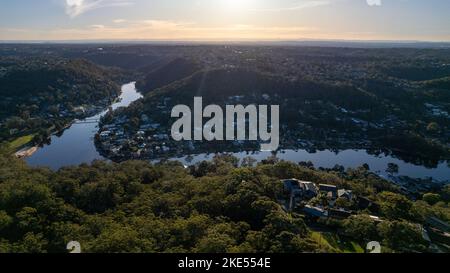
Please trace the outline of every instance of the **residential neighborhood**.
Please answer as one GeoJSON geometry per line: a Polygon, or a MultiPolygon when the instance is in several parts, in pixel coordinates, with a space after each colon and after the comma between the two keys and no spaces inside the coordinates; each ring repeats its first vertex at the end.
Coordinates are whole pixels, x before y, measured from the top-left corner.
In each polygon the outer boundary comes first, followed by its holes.
{"type": "Polygon", "coordinates": [[[288,211],[303,211],[307,216],[321,218],[351,216],[353,212],[350,210],[339,206],[343,203],[349,204],[357,200],[357,198],[353,196],[352,191],[338,188],[337,186],[324,184],[317,184],[307,181],[302,181],[295,179],[283,180],[285,196],[283,207],[288,211]]]}
{"type": "MultiPolygon", "coordinates": [[[[285,211],[292,213],[300,213],[310,221],[306,223],[311,223],[315,225],[326,222],[329,220],[335,220],[339,221],[344,220],[356,215],[361,214],[361,211],[378,211],[379,205],[372,201],[364,197],[355,196],[351,190],[341,189],[334,185],[322,184],[318,184],[308,181],[304,181],[296,179],[287,179],[281,181],[284,191],[284,195],[279,201],[285,211]]],[[[430,251],[442,252],[442,248],[448,249],[450,245],[450,225],[447,223],[435,217],[427,217],[425,225],[416,224],[417,229],[420,230],[423,238],[429,245],[430,251]]],[[[381,216],[368,214],[367,216],[374,222],[379,223],[384,221],[381,216]]]]}

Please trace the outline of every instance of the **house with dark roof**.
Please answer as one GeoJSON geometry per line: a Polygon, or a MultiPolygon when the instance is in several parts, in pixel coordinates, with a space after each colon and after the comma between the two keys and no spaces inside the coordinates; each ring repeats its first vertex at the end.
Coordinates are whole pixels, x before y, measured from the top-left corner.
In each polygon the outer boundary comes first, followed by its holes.
{"type": "Polygon", "coordinates": [[[328,217],[328,211],[327,211],[324,209],[319,207],[309,206],[311,205],[306,205],[303,209],[303,211],[307,216],[315,218],[319,218],[328,217]]]}
{"type": "Polygon", "coordinates": [[[435,217],[428,217],[426,220],[427,224],[433,228],[440,230],[444,232],[450,232],[450,225],[447,223],[435,217]]]}
{"type": "Polygon", "coordinates": [[[329,217],[336,219],[345,219],[349,218],[352,214],[352,213],[353,212],[342,209],[328,209],[329,217]]]}
{"type": "Polygon", "coordinates": [[[310,200],[318,195],[318,190],[317,186],[313,182],[305,181],[301,181],[297,179],[287,179],[283,181],[284,191],[287,197],[287,202],[286,206],[289,210],[293,210],[300,202],[310,200]]]}
{"type": "Polygon", "coordinates": [[[299,181],[295,179],[286,179],[288,180],[283,180],[284,187],[284,191],[287,193],[291,194],[295,192],[300,191],[300,188],[299,181]]]}
{"type": "Polygon", "coordinates": [[[333,185],[323,184],[319,184],[319,191],[322,193],[326,194],[328,198],[333,199],[337,199],[338,197],[338,187],[333,185]]]}
{"type": "Polygon", "coordinates": [[[315,183],[307,181],[303,181],[296,179],[286,179],[288,180],[283,180],[284,188],[285,192],[290,195],[292,195],[296,197],[307,199],[311,199],[318,195],[318,189],[315,183]]]}

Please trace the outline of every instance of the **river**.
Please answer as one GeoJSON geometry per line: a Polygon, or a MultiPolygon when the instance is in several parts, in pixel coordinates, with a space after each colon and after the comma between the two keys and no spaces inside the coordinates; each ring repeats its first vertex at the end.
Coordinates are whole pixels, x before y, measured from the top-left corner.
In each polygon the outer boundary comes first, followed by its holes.
{"type": "MultiPolygon", "coordinates": [[[[313,153],[308,152],[305,150],[285,150],[276,154],[278,159],[295,162],[307,161],[311,161],[315,167],[332,168],[336,166],[336,164],[344,166],[346,168],[355,168],[367,163],[372,171],[387,179],[388,175],[386,171],[388,163],[396,163],[399,167],[399,176],[408,176],[414,178],[421,178],[425,179],[430,178],[443,182],[445,181],[450,182],[450,168],[446,162],[442,162],[435,168],[427,168],[423,166],[411,164],[391,156],[382,155],[378,156],[369,154],[366,150],[345,150],[337,153],[330,150],[320,151],[313,153]]],[[[208,154],[201,154],[195,155],[189,158],[187,157],[174,158],[173,160],[177,160],[188,166],[205,160],[211,160],[214,155],[208,154]]],[[[259,162],[273,155],[271,152],[252,152],[254,153],[241,152],[232,154],[240,159],[250,156],[259,162]]]]}
{"type": "MultiPolygon", "coordinates": [[[[386,170],[388,163],[396,163],[399,167],[399,175],[409,176],[415,178],[432,178],[441,181],[446,181],[450,182],[450,168],[446,162],[440,163],[437,168],[429,168],[412,164],[390,156],[378,156],[372,155],[364,150],[347,150],[337,153],[330,151],[321,151],[314,153],[310,153],[304,150],[287,150],[277,154],[280,159],[296,162],[305,161],[311,161],[317,167],[332,168],[337,164],[347,167],[358,167],[365,163],[369,164],[371,170],[378,173],[383,176],[387,175],[386,170]]],[[[78,165],[84,163],[90,163],[94,160],[98,160],[105,159],[97,152],[94,142],[94,137],[98,130],[98,120],[108,112],[105,111],[97,115],[76,122],[59,136],[52,136],[50,145],[47,145],[41,148],[30,157],[26,159],[27,163],[32,166],[41,166],[48,167],[55,170],[67,166],[78,165]]],[[[143,96],[135,89],[135,82],[122,85],[122,93],[118,102],[113,104],[111,108],[116,109],[120,107],[126,107],[143,96]]],[[[201,154],[193,156],[189,161],[186,157],[174,158],[186,165],[193,164],[203,160],[211,159],[213,155],[201,154]]],[[[271,152],[260,152],[249,154],[244,152],[233,154],[237,157],[241,159],[249,155],[260,161],[271,156],[271,152]]]]}
{"type": "MultiPolygon", "coordinates": [[[[32,166],[45,166],[55,170],[65,166],[78,165],[82,163],[90,163],[94,160],[98,160],[105,159],[98,152],[94,143],[94,137],[98,130],[98,120],[107,113],[106,109],[104,112],[82,120],[75,121],[70,128],[66,129],[61,136],[52,135],[50,144],[41,148],[30,157],[26,159],[27,163],[32,166]]],[[[113,110],[122,107],[126,107],[143,96],[135,89],[135,81],[122,86],[121,90],[122,92],[118,101],[112,105],[113,110]]]]}

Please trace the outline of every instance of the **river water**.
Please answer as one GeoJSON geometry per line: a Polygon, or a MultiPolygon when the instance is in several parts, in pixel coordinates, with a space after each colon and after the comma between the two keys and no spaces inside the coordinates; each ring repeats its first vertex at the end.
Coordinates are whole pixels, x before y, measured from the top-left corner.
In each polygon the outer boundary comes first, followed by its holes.
{"type": "MultiPolygon", "coordinates": [[[[332,151],[321,151],[314,153],[310,153],[304,150],[287,150],[277,154],[278,158],[285,160],[296,162],[305,161],[311,161],[317,167],[331,168],[338,164],[347,168],[360,166],[365,163],[369,164],[371,170],[378,173],[382,176],[387,176],[386,169],[388,163],[396,163],[399,167],[399,175],[409,176],[415,178],[432,178],[441,181],[446,181],[450,182],[450,168],[446,162],[442,162],[438,167],[432,169],[408,163],[396,158],[389,156],[378,156],[372,155],[364,150],[347,150],[336,153],[332,151]]],[[[101,159],[105,159],[97,152],[94,142],[94,137],[98,130],[98,121],[107,111],[83,120],[77,121],[60,136],[52,136],[50,145],[46,145],[26,160],[29,165],[34,166],[41,166],[48,167],[55,170],[67,166],[78,165],[84,163],[90,163],[94,160],[101,159]]],[[[116,109],[120,107],[126,107],[143,96],[137,92],[134,82],[122,86],[122,92],[119,102],[113,104],[111,108],[116,109]]],[[[187,165],[194,164],[203,160],[207,160],[211,159],[213,155],[204,154],[196,155],[189,159],[187,157],[173,158],[187,165]]],[[[263,160],[271,156],[271,152],[258,152],[249,154],[245,152],[233,154],[240,159],[251,156],[259,161],[263,160]]]]}
{"type": "MultiPolygon", "coordinates": [[[[107,113],[107,110],[99,114],[85,119],[77,121],[69,128],[65,130],[61,136],[51,136],[51,144],[41,148],[30,157],[26,159],[27,163],[32,166],[40,166],[49,167],[55,170],[65,166],[78,165],[82,163],[90,163],[94,160],[100,159],[104,159],[98,152],[94,144],[94,137],[98,130],[98,120],[107,113]]],[[[122,107],[126,107],[143,96],[137,92],[134,82],[123,85],[121,89],[122,91],[120,98],[117,102],[112,105],[113,110],[122,107]]]]}
{"type": "MultiPolygon", "coordinates": [[[[336,166],[336,164],[344,166],[346,168],[355,168],[367,163],[372,171],[383,177],[388,178],[388,174],[386,171],[388,163],[396,163],[399,167],[399,176],[408,176],[414,178],[431,178],[443,182],[445,181],[450,182],[450,168],[446,162],[440,163],[437,168],[426,168],[425,166],[415,165],[390,156],[383,155],[379,156],[369,154],[366,150],[345,150],[337,153],[330,150],[320,151],[313,153],[308,152],[304,150],[285,150],[276,154],[278,159],[295,162],[307,161],[311,161],[315,167],[332,168],[336,166]]],[[[210,160],[215,156],[211,154],[201,154],[190,157],[181,157],[175,159],[186,165],[189,165],[206,160],[210,160]]],[[[252,152],[254,153],[241,152],[232,154],[240,159],[250,156],[259,162],[273,155],[271,152],[252,152]]]]}

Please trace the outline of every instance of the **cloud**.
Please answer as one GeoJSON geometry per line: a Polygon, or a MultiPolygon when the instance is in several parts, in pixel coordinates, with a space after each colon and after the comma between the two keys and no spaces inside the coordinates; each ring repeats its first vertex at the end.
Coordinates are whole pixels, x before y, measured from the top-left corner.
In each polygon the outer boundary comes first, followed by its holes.
{"type": "Polygon", "coordinates": [[[382,4],[382,0],[366,0],[368,5],[371,6],[381,6],[382,4]]]}
{"type": "Polygon", "coordinates": [[[312,8],[315,7],[328,5],[332,3],[332,1],[328,0],[303,0],[295,5],[287,7],[274,8],[268,9],[252,9],[252,11],[272,12],[291,11],[300,10],[308,8],[312,8]]]}
{"type": "Polygon", "coordinates": [[[95,38],[97,40],[210,40],[214,41],[233,40],[264,40],[297,39],[317,33],[317,28],[297,26],[287,27],[268,27],[238,24],[213,27],[200,25],[190,22],[163,20],[129,20],[121,24],[102,25],[102,24],[91,25],[79,28],[60,28],[48,30],[40,30],[36,29],[26,33],[18,32],[0,33],[0,40],[4,34],[4,39],[11,40],[86,40],[95,38]],[[29,37],[24,39],[25,35],[29,37]]]}
{"type": "Polygon", "coordinates": [[[65,0],[66,13],[72,18],[74,18],[86,12],[96,9],[106,7],[115,7],[128,6],[133,4],[133,2],[126,0],[65,0]]]}
{"type": "Polygon", "coordinates": [[[112,21],[115,22],[113,23],[119,24],[127,22],[127,20],[125,19],[116,19],[112,21]]]}

